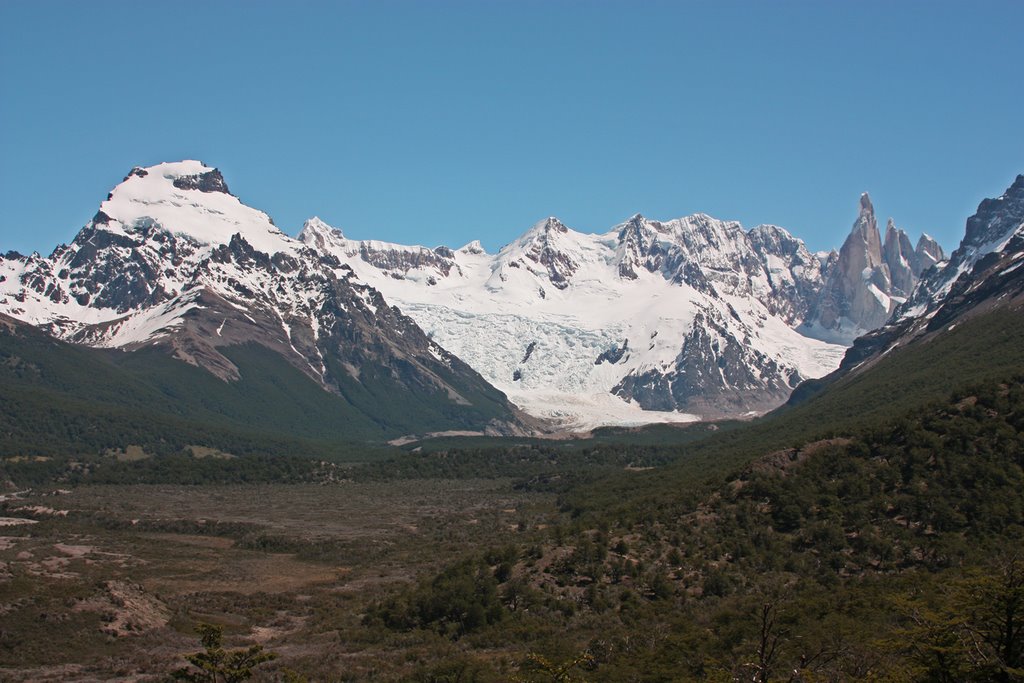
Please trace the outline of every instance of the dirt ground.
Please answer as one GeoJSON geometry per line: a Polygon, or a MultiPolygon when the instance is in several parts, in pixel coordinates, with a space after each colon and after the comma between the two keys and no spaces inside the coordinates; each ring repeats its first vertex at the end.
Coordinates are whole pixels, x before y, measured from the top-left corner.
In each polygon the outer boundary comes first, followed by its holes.
{"type": "MultiPolygon", "coordinates": [[[[475,546],[545,525],[553,502],[546,496],[513,492],[506,481],[472,480],[292,486],[119,486],[24,492],[0,501],[0,516],[9,520],[0,531],[0,680],[25,681],[161,680],[185,663],[182,655],[199,650],[194,628],[200,621],[222,625],[229,648],[260,644],[280,657],[260,670],[263,680],[277,680],[288,670],[315,680],[402,679],[403,661],[374,652],[373,639],[360,634],[360,620],[368,605],[391,591],[437,569],[448,558],[475,546]]],[[[413,650],[431,645],[414,642],[413,650]]]]}

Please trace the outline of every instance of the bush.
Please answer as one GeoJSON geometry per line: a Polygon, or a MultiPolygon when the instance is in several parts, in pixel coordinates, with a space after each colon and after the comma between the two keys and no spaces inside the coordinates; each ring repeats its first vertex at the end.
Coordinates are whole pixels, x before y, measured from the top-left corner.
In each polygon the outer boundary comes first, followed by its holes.
{"type": "Polygon", "coordinates": [[[379,618],[385,626],[399,631],[414,628],[429,628],[449,637],[456,638],[502,620],[505,611],[498,593],[498,582],[490,568],[483,561],[467,560],[449,567],[428,582],[422,583],[410,594],[389,600],[371,614],[370,618],[379,618]]]}

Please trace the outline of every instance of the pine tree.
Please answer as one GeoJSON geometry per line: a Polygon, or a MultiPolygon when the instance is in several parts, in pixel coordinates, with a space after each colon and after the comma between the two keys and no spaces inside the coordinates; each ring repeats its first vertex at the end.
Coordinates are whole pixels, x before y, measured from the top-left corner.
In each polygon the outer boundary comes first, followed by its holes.
{"type": "Polygon", "coordinates": [[[182,668],[172,673],[172,679],[187,681],[191,683],[236,683],[252,678],[254,668],[277,657],[274,653],[264,651],[261,645],[253,645],[245,649],[225,650],[223,646],[223,629],[219,626],[204,623],[197,626],[204,651],[185,656],[192,668],[182,668]]]}

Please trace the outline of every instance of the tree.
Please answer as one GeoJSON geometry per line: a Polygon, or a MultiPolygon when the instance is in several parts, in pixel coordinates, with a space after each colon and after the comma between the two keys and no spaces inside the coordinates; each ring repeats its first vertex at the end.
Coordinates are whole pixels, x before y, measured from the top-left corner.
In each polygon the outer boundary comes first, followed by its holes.
{"type": "Polygon", "coordinates": [[[994,681],[1004,682],[1024,680],[1024,562],[1016,557],[1000,561],[993,572],[971,575],[956,591],[955,599],[966,607],[965,619],[961,629],[968,656],[976,668],[989,674],[994,681]]]}
{"type": "Polygon", "coordinates": [[[247,648],[226,651],[223,647],[223,629],[219,626],[202,623],[196,626],[204,651],[184,656],[193,668],[186,667],[173,672],[172,679],[198,683],[236,683],[252,678],[253,669],[263,663],[276,659],[277,655],[271,652],[264,652],[262,645],[253,645],[247,648]]]}
{"type": "Polygon", "coordinates": [[[781,639],[787,636],[788,632],[777,627],[778,610],[774,603],[766,601],[762,605],[760,611],[760,623],[757,656],[757,661],[750,665],[754,673],[753,680],[757,683],[768,683],[777,654],[781,639]]]}
{"type": "Polygon", "coordinates": [[[1024,680],[1024,563],[1017,556],[999,561],[985,570],[971,571],[930,599],[924,596],[901,600],[899,604],[909,624],[899,634],[908,645],[911,653],[931,681],[993,681],[1001,683],[1024,680]]]}

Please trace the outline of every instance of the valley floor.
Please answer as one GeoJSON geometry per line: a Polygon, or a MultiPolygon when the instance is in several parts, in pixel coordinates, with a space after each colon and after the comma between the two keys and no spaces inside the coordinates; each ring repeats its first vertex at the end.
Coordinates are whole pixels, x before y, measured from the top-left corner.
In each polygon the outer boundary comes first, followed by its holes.
{"type": "Polygon", "coordinates": [[[27,494],[0,503],[11,523],[0,531],[0,679],[14,681],[161,680],[185,663],[182,656],[200,649],[192,628],[201,621],[223,626],[227,646],[258,643],[280,656],[260,674],[273,681],[287,670],[304,672],[311,680],[406,679],[418,661],[447,641],[398,643],[396,638],[378,639],[359,625],[368,605],[397,585],[402,585],[490,539],[526,535],[549,520],[553,504],[549,495],[512,492],[506,480],[414,481],[395,483],[348,483],[326,486],[99,486],[27,494]],[[390,654],[395,646],[404,653],[400,658],[390,654]],[[349,639],[345,634],[362,632],[362,638],[349,639]],[[31,517],[35,523],[14,523],[31,517]]]}

